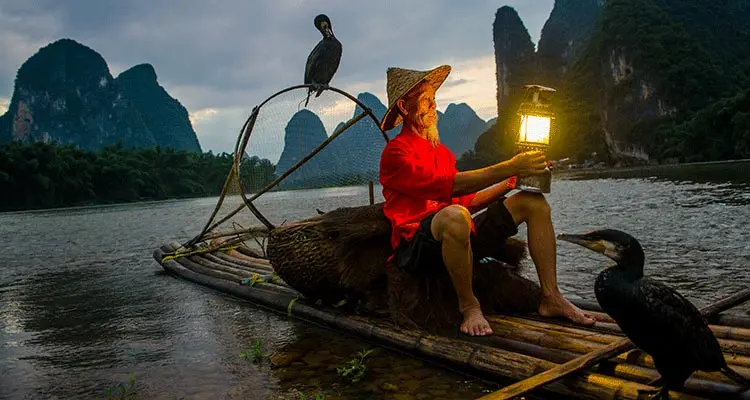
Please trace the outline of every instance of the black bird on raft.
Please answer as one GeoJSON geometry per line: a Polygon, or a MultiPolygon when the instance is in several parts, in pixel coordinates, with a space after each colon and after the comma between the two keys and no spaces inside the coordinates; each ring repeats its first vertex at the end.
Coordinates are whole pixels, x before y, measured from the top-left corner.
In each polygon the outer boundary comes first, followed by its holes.
{"type": "Polygon", "coordinates": [[[616,261],[616,265],[607,268],[598,275],[595,281],[595,295],[602,309],[613,318],[626,336],[639,348],[652,356],[655,366],[661,377],[653,383],[663,385],[652,399],[669,399],[669,390],[681,390],[685,382],[695,371],[720,372],[741,385],[750,386],[750,381],[728,367],[719,343],[705,319],[694,305],[671,287],[642,275],[645,259],[641,244],[630,235],[618,230],[606,229],[583,234],[559,234],[557,239],[574,243],[603,254],[616,261]]]}
{"type": "Polygon", "coordinates": [[[314,23],[315,27],[320,31],[323,36],[321,40],[311,52],[307,59],[304,78],[304,84],[314,85],[308,91],[305,107],[307,107],[311,93],[315,90],[317,98],[328,86],[339,66],[342,53],[342,45],[333,32],[331,22],[327,15],[322,14],[315,16],[314,23]]]}

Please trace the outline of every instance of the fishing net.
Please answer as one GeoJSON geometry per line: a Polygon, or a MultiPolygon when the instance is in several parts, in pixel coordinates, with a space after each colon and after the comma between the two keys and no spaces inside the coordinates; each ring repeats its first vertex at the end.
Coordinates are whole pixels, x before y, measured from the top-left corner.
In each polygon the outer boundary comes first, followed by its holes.
{"type": "Polygon", "coordinates": [[[390,226],[377,203],[382,201],[378,180],[380,154],[390,137],[377,126],[386,109],[375,96],[365,93],[355,97],[336,88],[327,89],[318,97],[311,96],[308,106],[304,106],[309,85],[301,85],[279,91],[254,108],[237,137],[234,154],[234,162],[216,206],[200,234],[184,244],[185,249],[202,246],[243,251],[247,255],[268,259],[276,272],[288,284],[309,297],[339,299],[348,286],[363,289],[383,275],[384,262],[388,255],[390,226]]]}
{"type": "Polygon", "coordinates": [[[378,127],[378,121],[386,109],[375,96],[363,92],[358,98],[336,88],[327,89],[318,97],[311,96],[309,104],[304,107],[309,85],[298,85],[275,93],[253,109],[237,138],[232,169],[228,171],[226,183],[214,211],[202,232],[192,240],[193,244],[220,231],[240,231],[242,227],[264,226],[271,230],[287,222],[303,220],[336,208],[367,205],[382,200],[377,186],[379,158],[388,138],[378,127]]]}

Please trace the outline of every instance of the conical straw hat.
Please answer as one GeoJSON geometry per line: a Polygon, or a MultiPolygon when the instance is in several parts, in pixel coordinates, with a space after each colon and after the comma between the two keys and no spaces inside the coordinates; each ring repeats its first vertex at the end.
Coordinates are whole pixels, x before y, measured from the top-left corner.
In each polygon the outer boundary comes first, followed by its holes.
{"type": "Polygon", "coordinates": [[[396,108],[396,102],[424,80],[432,84],[435,90],[439,88],[448,76],[451,70],[450,65],[442,65],[433,69],[424,71],[413,70],[395,67],[388,68],[387,73],[387,86],[388,108],[381,122],[381,128],[384,132],[397,126],[402,122],[402,118],[396,108]]]}

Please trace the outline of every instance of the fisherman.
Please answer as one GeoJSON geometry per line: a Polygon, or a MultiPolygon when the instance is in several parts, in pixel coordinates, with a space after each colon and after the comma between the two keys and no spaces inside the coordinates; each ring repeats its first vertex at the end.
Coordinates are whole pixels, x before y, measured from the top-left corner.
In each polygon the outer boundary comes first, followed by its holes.
{"type": "Polygon", "coordinates": [[[528,247],[540,281],[541,297],[538,311],[541,316],[562,317],[583,325],[595,324],[595,320],[562,296],[557,286],[556,267],[556,241],[548,203],[542,194],[521,191],[506,198],[505,194],[514,188],[515,177],[542,173],[547,162],[541,152],[523,152],[510,159],[485,168],[463,172],[457,172],[455,155],[439,141],[435,94],[450,73],[451,67],[444,65],[425,72],[395,67],[387,70],[387,94],[389,106],[381,122],[381,130],[388,131],[403,123],[401,130],[385,147],[380,158],[380,176],[385,202],[383,209],[392,226],[391,245],[395,251],[388,263],[411,273],[432,271],[445,266],[458,296],[459,311],[464,315],[460,330],[471,336],[492,335],[492,329],[483,314],[472,287],[473,260],[489,257],[502,250],[504,241],[518,232],[518,226],[525,221],[528,229],[528,247]]]}

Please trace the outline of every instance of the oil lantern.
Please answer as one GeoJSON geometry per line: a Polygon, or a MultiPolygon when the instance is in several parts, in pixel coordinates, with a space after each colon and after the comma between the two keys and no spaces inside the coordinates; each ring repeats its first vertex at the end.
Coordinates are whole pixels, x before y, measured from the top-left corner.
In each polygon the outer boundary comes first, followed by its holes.
{"type": "MultiPolygon", "coordinates": [[[[519,107],[518,115],[520,116],[520,121],[516,143],[517,152],[536,150],[546,154],[550,141],[551,123],[554,118],[549,97],[556,91],[547,87],[536,85],[525,85],[522,102],[519,107]]],[[[551,172],[548,165],[543,174],[532,176],[519,176],[516,187],[520,190],[541,193],[549,193],[551,188],[551,172]]]]}

